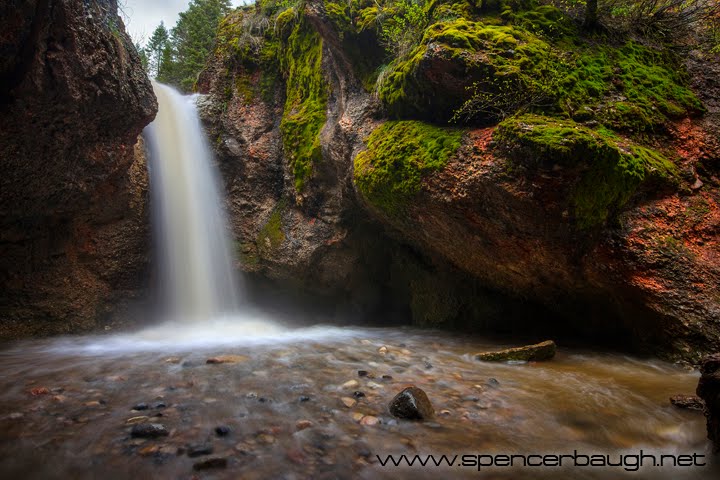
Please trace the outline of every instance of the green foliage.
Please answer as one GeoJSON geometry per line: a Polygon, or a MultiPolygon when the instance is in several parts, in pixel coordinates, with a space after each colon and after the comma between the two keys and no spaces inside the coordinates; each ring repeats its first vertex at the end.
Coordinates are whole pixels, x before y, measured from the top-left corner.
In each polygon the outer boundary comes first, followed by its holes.
{"type": "Polygon", "coordinates": [[[327,93],[328,87],[322,74],[322,40],[317,32],[305,21],[296,23],[282,50],[280,57],[280,65],[286,77],[286,102],[280,126],[286,155],[289,159],[294,176],[296,189],[300,191],[312,174],[313,164],[322,160],[322,156],[319,135],[326,121],[327,93]]]}
{"type": "Polygon", "coordinates": [[[230,6],[230,0],[191,0],[187,10],[180,13],[180,17],[175,27],[171,30],[169,43],[163,51],[163,57],[158,74],[158,80],[175,86],[186,92],[192,91],[198,75],[205,65],[207,59],[212,50],[218,26],[222,18],[228,13],[230,6]]]}
{"type": "Polygon", "coordinates": [[[354,180],[358,189],[368,201],[391,214],[397,213],[407,201],[420,191],[422,178],[429,173],[440,170],[460,147],[463,131],[458,129],[444,128],[416,121],[392,121],[385,123],[373,131],[367,141],[367,149],[357,155],[354,161],[354,180]]]}
{"type": "Polygon", "coordinates": [[[424,0],[396,0],[382,13],[385,18],[381,24],[380,37],[386,48],[390,52],[396,57],[401,57],[413,49],[421,40],[428,23],[428,17],[425,8],[424,0]]]}
{"type": "Polygon", "coordinates": [[[525,115],[504,121],[499,125],[494,137],[500,146],[508,151],[513,159],[531,169],[540,168],[552,169],[556,164],[566,169],[577,169],[580,173],[579,180],[572,191],[571,202],[576,222],[580,228],[590,228],[603,224],[624,206],[643,184],[659,187],[676,186],[678,181],[678,171],[673,163],[657,151],[626,142],[622,143],[617,135],[605,129],[593,130],[569,120],[561,120],[533,115],[525,115]]]}
{"type": "Polygon", "coordinates": [[[169,44],[169,34],[163,22],[161,21],[160,25],[155,29],[145,49],[148,60],[148,71],[151,76],[158,77],[163,69],[163,63],[164,57],[163,55],[169,44]]]}
{"type": "Polygon", "coordinates": [[[280,202],[272,212],[268,220],[258,233],[257,241],[257,245],[260,250],[274,250],[280,247],[286,238],[282,227],[282,214],[285,208],[285,202],[280,202]]]}

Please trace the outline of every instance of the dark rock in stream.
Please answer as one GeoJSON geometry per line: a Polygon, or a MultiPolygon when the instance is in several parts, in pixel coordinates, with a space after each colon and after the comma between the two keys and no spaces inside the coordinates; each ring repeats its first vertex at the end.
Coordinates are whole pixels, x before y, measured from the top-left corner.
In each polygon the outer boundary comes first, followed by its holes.
{"type": "Polygon", "coordinates": [[[155,423],[143,423],[134,425],[131,430],[131,436],[137,438],[156,438],[169,435],[168,431],[164,425],[155,423]]]}
{"type": "Polygon", "coordinates": [[[548,340],[537,344],[507,349],[494,352],[487,352],[479,353],[474,356],[476,360],[491,362],[522,361],[540,361],[552,359],[556,353],[556,344],[552,341],[548,340]]]}
{"type": "Polygon", "coordinates": [[[138,403],[131,408],[134,410],[140,411],[144,410],[147,410],[149,407],[147,403],[138,403]]]}
{"type": "Polygon", "coordinates": [[[218,468],[226,468],[228,463],[227,458],[221,457],[208,457],[210,458],[203,459],[193,464],[193,470],[204,470],[218,468]]]}
{"type": "Polygon", "coordinates": [[[200,444],[192,444],[187,446],[187,455],[190,457],[195,457],[212,454],[213,452],[213,445],[206,443],[200,444]]]}
{"type": "Polygon", "coordinates": [[[676,395],[671,397],[670,398],[670,403],[674,406],[678,408],[692,410],[703,411],[705,406],[704,401],[700,397],[693,395],[676,395]]]}
{"type": "Polygon", "coordinates": [[[434,409],[425,392],[417,387],[413,386],[405,389],[393,398],[389,405],[389,410],[392,415],[401,419],[414,420],[422,420],[434,417],[434,409]]]}
{"type": "Polygon", "coordinates": [[[225,436],[229,435],[231,431],[230,427],[223,425],[215,427],[215,433],[219,436],[225,436]]]}
{"type": "Polygon", "coordinates": [[[702,374],[696,392],[705,402],[705,413],[707,420],[708,437],[714,444],[714,453],[720,453],[720,354],[716,354],[706,358],[702,363],[700,369],[702,374]]]}

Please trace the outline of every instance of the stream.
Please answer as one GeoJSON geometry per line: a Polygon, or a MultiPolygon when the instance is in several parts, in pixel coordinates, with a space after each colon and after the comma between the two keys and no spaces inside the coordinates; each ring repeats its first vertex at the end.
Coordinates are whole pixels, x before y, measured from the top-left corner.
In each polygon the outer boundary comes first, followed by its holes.
{"type": "Polygon", "coordinates": [[[402,328],[362,328],[323,326],[290,329],[259,318],[225,319],[199,326],[158,326],[139,333],[35,340],[5,345],[0,352],[0,477],[33,479],[196,478],[291,479],[374,478],[622,478],[719,479],[717,466],[655,468],[645,464],[636,473],[617,467],[478,468],[474,466],[381,466],[387,455],[439,455],[565,454],[612,455],[657,454],[710,456],[702,412],[677,410],[667,401],[672,394],[693,393],[699,374],[660,361],[562,348],[551,362],[514,364],[478,362],[471,354],[507,346],[478,337],[402,328]],[[394,419],[386,406],[393,396],[411,384],[424,389],[434,406],[436,418],[419,422],[394,419]],[[162,424],[169,435],[156,438],[135,438],[130,434],[134,424],[162,424]]]}

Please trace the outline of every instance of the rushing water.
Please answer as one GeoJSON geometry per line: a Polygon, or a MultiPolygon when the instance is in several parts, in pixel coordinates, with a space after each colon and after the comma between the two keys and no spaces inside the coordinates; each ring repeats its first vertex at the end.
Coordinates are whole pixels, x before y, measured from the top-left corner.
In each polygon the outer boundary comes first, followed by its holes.
{"type": "MultiPolygon", "coordinates": [[[[720,478],[715,467],[643,469],[633,474],[617,469],[588,468],[511,470],[500,468],[480,474],[473,468],[408,468],[382,467],[374,456],[391,454],[450,455],[491,453],[606,454],[709,454],[702,413],[677,410],[668,403],[669,395],[693,392],[698,375],[663,362],[562,349],[553,361],[534,364],[494,364],[475,361],[471,353],[500,347],[484,340],[416,330],[315,327],[299,329],[265,330],[262,335],[241,335],[227,341],[223,335],[194,335],[161,328],[135,335],[33,341],[6,348],[0,355],[0,477],[37,479],[132,478],[232,478],[264,479],[279,478],[457,478],[707,479],[720,478]],[[429,422],[395,421],[387,411],[388,400],[410,383],[424,388],[435,407],[438,418],[429,422]],[[205,456],[189,457],[188,445],[205,443],[228,462],[228,468],[194,473],[193,464],[205,456]],[[138,439],[130,437],[131,422],[142,421],[165,424],[171,435],[158,439],[138,439]],[[340,400],[357,392],[364,393],[350,409],[340,400]],[[207,359],[227,354],[234,363],[208,364],[207,359]],[[364,414],[379,418],[379,424],[363,425],[358,422],[364,414]],[[228,436],[218,436],[213,430],[221,424],[230,428],[228,436]],[[311,427],[298,431],[297,421],[312,421],[311,427]],[[133,406],[145,402],[149,409],[133,412],[133,406]],[[378,349],[388,346],[385,356],[378,349]]],[[[233,322],[208,326],[215,333],[238,327],[233,322]]],[[[267,325],[259,313],[251,320],[267,325]]]]}
{"type": "Polygon", "coordinates": [[[199,321],[236,311],[238,304],[233,258],[229,244],[227,223],[222,211],[219,184],[212,160],[197,113],[193,97],[183,96],[168,86],[152,83],[159,105],[158,117],[145,129],[150,148],[149,160],[154,209],[154,217],[160,273],[160,286],[165,301],[166,315],[175,320],[179,318],[192,321],[199,321]]]}

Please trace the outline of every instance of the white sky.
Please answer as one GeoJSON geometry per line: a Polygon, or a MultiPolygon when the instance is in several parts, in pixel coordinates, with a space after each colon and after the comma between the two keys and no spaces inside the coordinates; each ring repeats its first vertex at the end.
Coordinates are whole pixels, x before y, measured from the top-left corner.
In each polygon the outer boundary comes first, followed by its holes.
{"type": "MultiPolygon", "coordinates": [[[[139,42],[143,44],[147,41],[156,27],[163,21],[169,30],[174,26],[178,18],[179,13],[186,10],[190,0],[119,0],[120,10],[127,30],[134,42],[139,42]]],[[[238,6],[248,3],[253,3],[254,0],[232,0],[232,6],[238,6]]]]}

